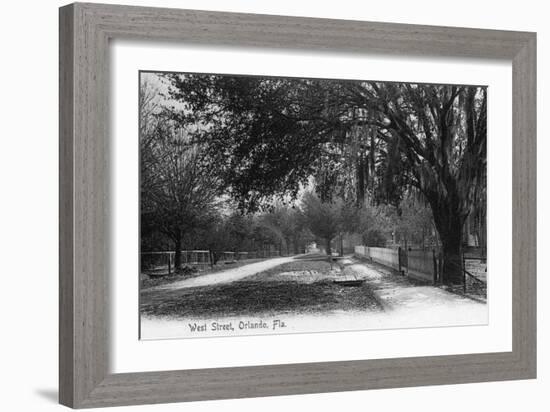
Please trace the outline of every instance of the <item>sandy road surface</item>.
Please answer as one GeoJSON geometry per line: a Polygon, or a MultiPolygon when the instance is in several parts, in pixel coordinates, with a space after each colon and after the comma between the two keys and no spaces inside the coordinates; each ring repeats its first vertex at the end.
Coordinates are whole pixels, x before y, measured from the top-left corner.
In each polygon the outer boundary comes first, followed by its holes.
{"type": "Polygon", "coordinates": [[[466,318],[471,311],[486,311],[486,305],[482,304],[462,295],[455,294],[438,287],[423,283],[416,283],[404,276],[391,274],[389,270],[384,270],[363,262],[346,266],[344,273],[347,277],[366,280],[373,288],[380,301],[387,310],[403,310],[413,314],[415,310],[420,311],[432,312],[432,316],[437,316],[439,310],[453,310],[457,312],[457,317],[461,317],[458,312],[462,311],[466,318]]]}
{"type": "MultiPolygon", "coordinates": [[[[472,300],[429,285],[415,283],[402,276],[392,274],[366,263],[348,262],[340,276],[366,280],[386,310],[381,312],[361,311],[335,311],[316,314],[295,314],[289,313],[267,316],[223,316],[206,321],[202,319],[172,319],[146,316],[142,317],[141,339],[157,339],[161,338],[223,336],[314,332],[336,330],[357,330],[457,326],[487,324],[488,318],[487,305],[472,300]],[[247,321],[256,322],[261,321],[266,323],[267,328],[258,330],[242,329],[240,324],[247,321]],[[207,329],[201,333],[191,333],[189,325],[195,322],[207,322],[207,329]],[[215,321],[232,325],[232,331],[216,330],[211,327],[215,321]],[[286,324],[284,328],[274,327],[275,322],[281,320],[286,324]]],[[[188,287],[234,281],[292,260],[292,258],[277,258],[206,276],[187,280],[163,287],[175,288],[188,287]]]]}
{"type": "Polygon", "coordinates": [[[254,263],[236,268],[183,280],[155,287],[148,290],[175,290],[185,288],[204,286],[233,282],[256,274],[282,264],[292,261],[294,257],[283,257],[281,258],[276,258],[254,263]]]}

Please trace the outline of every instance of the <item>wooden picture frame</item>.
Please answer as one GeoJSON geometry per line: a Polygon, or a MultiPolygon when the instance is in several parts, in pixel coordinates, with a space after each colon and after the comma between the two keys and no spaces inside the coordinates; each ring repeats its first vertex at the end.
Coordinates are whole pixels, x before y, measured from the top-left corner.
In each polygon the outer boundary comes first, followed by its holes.
{"type": "Polygon", "coordinates": [[[296,394],[536,378],[536,33],[321,19],[76,3],[60,8],[60,224],[59,397],[62,404],[75,408],[296,394]],[[109,220],[106,214],[109,164],[108,141],[108,96],[109,40],[114,38],[188,42],[205,45],[209,44],[304,50],[333,50],[357,53],[367,52],[472,58],[493,58],[511,61],[513,66],[513,300],[513,349],[509,352],[225,368],[117,374],[109,374],[108,320],[107,227],[109,220]]]}

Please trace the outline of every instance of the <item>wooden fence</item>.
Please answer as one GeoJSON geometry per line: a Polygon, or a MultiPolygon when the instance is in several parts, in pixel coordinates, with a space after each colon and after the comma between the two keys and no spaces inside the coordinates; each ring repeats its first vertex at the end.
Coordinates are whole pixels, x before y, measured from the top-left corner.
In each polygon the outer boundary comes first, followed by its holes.
{"type": "MultiPolygon", "coordinates": [[[[442,279],[442,256],[434,250],[406,250],[400,247],[394,248],[384,248],[370,247],[362,246],[355,246],[355,255],[359,257],[366,258],[383,265],[394,269],[409,277],[428,282],[437,283],[441,283],[442,279]]],[[[463,290],[465,294],[468,291],[486,295],[487,275],[486,259],[485,254],[478,256],[469,251],[462,254],[463,290]]]]}
{"type": "Polygon", "coordinates": [[[355,246],[355,254],[360,257],[366,258],[378,263],[392,268],[410,277],[423,281],[436,282],[438,273],[436,256],[434,251],[407,251],[401,247],[393,248],[385,248],[361,246],[355,246]]]}
{"type": "MultiPolygon", "coordinates": [[[[399,248],[394,249],[386,248],[373,247],[359,246],[361,249],[359,254],[364,257],[371,259],[371,260],[386,266],[392,267],[393,269],[401,271],[401,265],[399,257],[399,248]]],[[[356,246],[356,248],[356,254],[358,251],[356,246]]]]}
{"type": "MultiPolygon", "coordinates": [[[[181,262],[182,266],[189,266],[204,269],[215,262],[218,264],[232,264],[240,261],[277,257],[281,255],[278,251],[269,251],[265,250],[244,252],[225,251],[219,252],[213,252],[209,250],[183,250],[181,253],[181,262]]],[[[154,252],[142,252],[140,255],[140,271],[148,274],[159,275],[170,274],[174,272],[175,266],[175,251],[158,251],[154,252]]]]}

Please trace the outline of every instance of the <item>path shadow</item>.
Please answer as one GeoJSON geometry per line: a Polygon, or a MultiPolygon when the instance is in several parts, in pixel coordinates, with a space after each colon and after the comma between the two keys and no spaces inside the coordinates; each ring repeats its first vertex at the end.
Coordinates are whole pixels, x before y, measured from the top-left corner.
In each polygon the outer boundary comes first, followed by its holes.
{"type": "Polygon", "coordinates": [[[58,390],[56,389],[38,389],[34,392],[44,399],[53,403],[58,403],[58,390]]]}
{"type": "Polygon", "coordinates": [[[272,314],[323,313],[328,311],[351,310],[378,310],[382,308],[367,284],[359,288],[343,288],[329,280],[325,280],[309,283],[303,283],[291,280],[280,280],[275,277],[267,278],[243,280],[237,282],[168,291],[161,291],[143,292],[141,296],[141,313],[150,316],[173,316],[181,318],[187,318],[237,316],[256,316],[260,314],[272,314]]]}

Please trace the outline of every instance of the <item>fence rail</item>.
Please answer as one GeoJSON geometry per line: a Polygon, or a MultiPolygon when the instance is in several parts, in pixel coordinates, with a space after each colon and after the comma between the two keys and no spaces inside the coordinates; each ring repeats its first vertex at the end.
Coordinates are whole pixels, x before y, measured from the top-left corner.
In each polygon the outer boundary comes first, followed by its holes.
{"type": "MultiPolygon", "coordinates": [[[[442,272],[443,262],[443,258],[441,253],[434,250],[407,250],[399,247],[395,248],[382,248],[359,245],[355,247],[355,255],[366,258],[383,265],[397,270],[405,275],[419,280],[432,282],[434,284],[442,282],[443,278],[442,272]]],[[[464,294],[470,292],[486,296],[487,277],[486,258],[484,254],[474,253],[468,251],[462,254],[462,266],[460,269],[463,274],[463,284],[462,286],[464,294]]]]}
{"type": "Polygon", "coordinates": [[[407,251],[403,250],[403,253],[406,253],[407,259],[406,273],[410,276],[422,280],[431,281],[436,284],[439,279],[438,272],[438,265],[436,253],[434,250],[427,250],[407,251]]]}
{"type": "MultiPolygon", "coordinates": [[[[241,261],[256,259],[268,258],[280,256],[279,251],[272,251],[262,250],[258,251],[238,252],[231,251],[215,252],[208,250],[181,250],[181,265],[185,266],[205,268],[217,264],[232,264],[241,261]]],[[[153,252],[140,252],[140,271],[149,274],[157,275],[172,274],[175,270],[175,251],[157,251],[153,252]]]]}
{"type": "Polygon", "coordinates": [[[402,271],[404,267],[404,263],[403,260],[404,256],[400,248],[383,248],[377,247],[359,246],[355,246],[355,254],[361,257],[367,258],[382,265],[387,266],[399,271],[402,271]]]}

